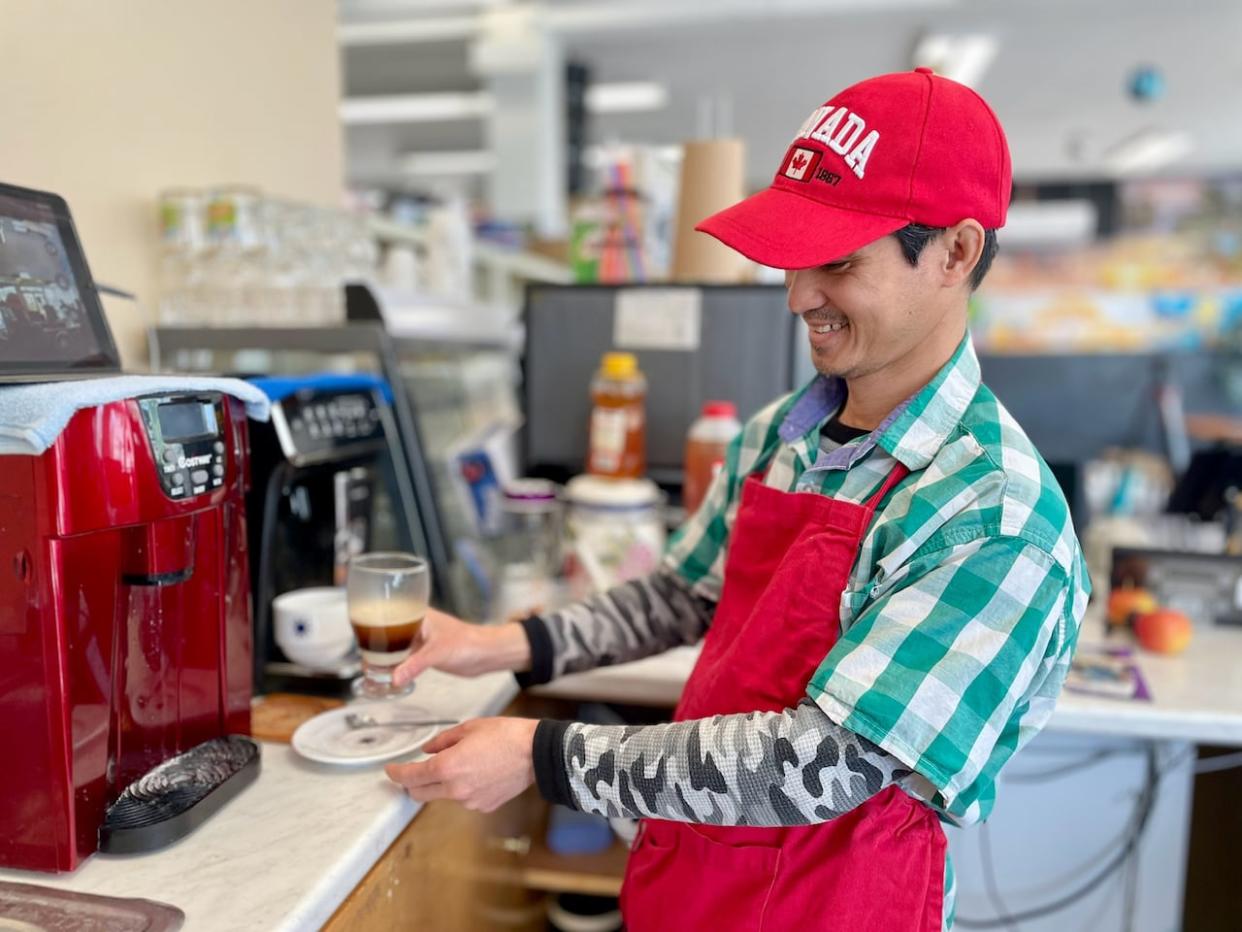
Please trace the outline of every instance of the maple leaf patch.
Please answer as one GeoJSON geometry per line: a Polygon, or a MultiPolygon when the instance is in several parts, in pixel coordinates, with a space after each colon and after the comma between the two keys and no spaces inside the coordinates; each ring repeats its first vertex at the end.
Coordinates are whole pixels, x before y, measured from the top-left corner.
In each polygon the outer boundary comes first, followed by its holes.
{"type": "Polygon", "coordinates": [[[821,157],[821,153],[815,150],[795,146],[788,155],[782,173],[785,177],[798,181],[809,181],[814,175],[814,171],[821,157]]]}

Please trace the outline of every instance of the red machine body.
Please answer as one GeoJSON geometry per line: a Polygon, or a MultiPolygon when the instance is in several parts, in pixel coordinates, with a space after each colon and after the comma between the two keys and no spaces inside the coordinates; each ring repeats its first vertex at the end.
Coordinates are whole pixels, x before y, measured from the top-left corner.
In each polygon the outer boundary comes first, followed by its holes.
{"type": "Polygon", "coordinates": [[[113,402],[77,412],[53,446],[40,456],[0,455],[0,745],[7,751],[0,772],[0,866],[50,871],[72,870],[94,851],[105,811],[131,782],[174,755],[218,736],[249,733],[253,666],[244,496],[249,454],[244,406],[235,399],[208,391],[113,402]]]}

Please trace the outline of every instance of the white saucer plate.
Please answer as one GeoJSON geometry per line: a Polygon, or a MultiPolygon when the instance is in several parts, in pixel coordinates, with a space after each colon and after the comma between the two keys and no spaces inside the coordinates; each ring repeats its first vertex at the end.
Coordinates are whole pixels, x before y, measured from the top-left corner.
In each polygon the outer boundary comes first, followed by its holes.
{"type": "Polygon", "coordinates": [[[419,714],[411,714],[410,708],[392,703],[354,703],[318,714],[300,725],[292,736],[291,745],[299,755],[316,762],[340,765],[361,765],[370,764],[413,753],[443,728],[442,726],[400,727],[377,726],[355,729],[348,727],[346,716],[352,713],[367,715],[382,723],[387,720],[417,718],[419,714]]]}

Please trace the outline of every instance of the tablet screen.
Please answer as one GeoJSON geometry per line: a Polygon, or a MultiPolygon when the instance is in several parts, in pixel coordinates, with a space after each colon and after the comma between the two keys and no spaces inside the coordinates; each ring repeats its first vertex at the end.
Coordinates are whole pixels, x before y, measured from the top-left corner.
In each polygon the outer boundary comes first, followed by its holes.
{"type": "Polygon", "coordinates": [[[79,371],[119,369],[119,360],[65,202],[52,194],[0,185],[0,375],[33,377],[79,371]]]}

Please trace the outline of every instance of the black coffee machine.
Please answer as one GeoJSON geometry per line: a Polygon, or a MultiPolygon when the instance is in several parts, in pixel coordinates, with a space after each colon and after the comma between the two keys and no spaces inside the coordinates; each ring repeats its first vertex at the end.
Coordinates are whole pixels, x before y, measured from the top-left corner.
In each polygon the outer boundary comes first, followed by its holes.
{"type": "Polygon", "coordinates": [[[326,669],[310,670],[286,659],[274,638],[273,600],[283,593],[310,587],[344,585],[349,557],[360,552],[390,550],[427,554],[424,528],[392,416],[392,392],[386,381],[376,376],[323,374],[250,379],[272,400],[272,421],[251,431],[251,487],[248,495],[249,543],[255,617],[255,687],[258,692],[285,690],[342,695],[361,667],[354,655],[326,669]]]}

